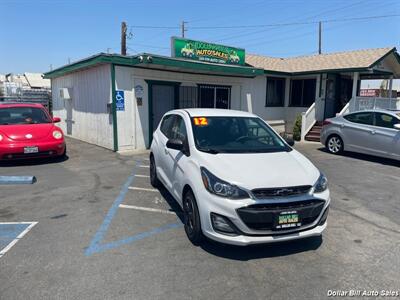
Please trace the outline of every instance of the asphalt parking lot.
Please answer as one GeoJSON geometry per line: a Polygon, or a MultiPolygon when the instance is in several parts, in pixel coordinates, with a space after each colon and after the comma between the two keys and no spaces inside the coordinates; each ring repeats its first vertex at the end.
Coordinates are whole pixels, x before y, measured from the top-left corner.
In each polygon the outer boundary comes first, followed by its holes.
{"type": "Polygon", "coordinates": [[[353,154],[334,156],[322,151],[319,144],[299,144],[295,147],[303,153],[325,173],[330,181],[332,201],[327,230],[323,237],[284,243],[240,248],[208,242],[200,247],[193,246],[186,237],[180,219],[180,210],[166,191],[153,190],[149,183],[148,154],[122,155],[68,138],[69,159],[62,161],[46,161],[28,164],[1,164],[0,175],[35,175],[38,181],[32,185],[0,185],[0,223],[4,223],[3,245],[0,238],[0,248],[8,243],[4,236],[12,240],[14,232],[17,242],[0,257],[0,299],[226,299],[283,299],[287,298],[308,299],[319,299],[327,297],[328,290],[400,290],[399,272],[400,268],[400,166],[397,162],[353,154]]]}

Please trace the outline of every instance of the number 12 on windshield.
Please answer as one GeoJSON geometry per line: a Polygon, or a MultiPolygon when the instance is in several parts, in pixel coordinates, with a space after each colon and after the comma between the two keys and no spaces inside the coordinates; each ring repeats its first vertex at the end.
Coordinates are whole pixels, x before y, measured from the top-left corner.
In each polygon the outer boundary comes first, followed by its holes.
{"type": "Polygon", "coordinates": [[[194,124],[197,126],[206,126],[208,125],[208,121],[207,118],[203,117],[196,117],[192,120],[194,120],[194,124]]]}

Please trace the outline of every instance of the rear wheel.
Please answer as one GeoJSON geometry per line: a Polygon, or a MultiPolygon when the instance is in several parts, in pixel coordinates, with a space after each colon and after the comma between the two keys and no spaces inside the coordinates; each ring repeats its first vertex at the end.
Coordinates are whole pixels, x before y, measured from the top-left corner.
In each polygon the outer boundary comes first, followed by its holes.
{"type": "Polygon", "coordinates": [[[158,187],[160,186],[160,182],[157,176],[156,166],[155,161],[153,155],[151,155],[150,158],[150,181],[152,186],[157,188],[158,187]]]}
{"type": "Polygon", "coordinates": [[[326,147],[329,152],[333,154],[338,154],[342,152],[343,152],[343,146],[344,148],[343,141],[338,135],[333,135],[329,137],[326,143],[326,147]]]}
{"type": "Polygon", "coordinates": [[[204,239],[203,233],[202,232],[200,218],[198,209],[196,201],[194,196],[192,192],[188,191],[185,195],[183,199],[184,226],[186,234],[190,241],[195,245],[199,245],[204,239]]]}

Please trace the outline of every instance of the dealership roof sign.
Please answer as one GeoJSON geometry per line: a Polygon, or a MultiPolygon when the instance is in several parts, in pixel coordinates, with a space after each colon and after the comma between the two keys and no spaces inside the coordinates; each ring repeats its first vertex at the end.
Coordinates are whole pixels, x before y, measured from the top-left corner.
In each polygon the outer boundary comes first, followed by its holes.
{"type": "Polygon", "coordinates": [[[173,37],[171,41],[172,51],[172,56],[175,57],[184,58],[201,61],[207,62],[224,64],[241,65],[245,65],[245,49],[237,48],[205,42],[181,38],[173,37]]]}

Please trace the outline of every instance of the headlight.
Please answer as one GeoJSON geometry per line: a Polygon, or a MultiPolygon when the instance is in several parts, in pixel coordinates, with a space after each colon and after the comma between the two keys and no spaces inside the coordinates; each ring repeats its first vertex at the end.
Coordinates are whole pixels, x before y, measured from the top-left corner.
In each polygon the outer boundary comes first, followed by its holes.
{"type": "Polygon", "coordinates": [[[250,198],[247,192],[234,185],[228,183],[220,179],[214,175],[205,168],[201,167],[200,169],[203,183],[205,187],[209,192],[217,195],[222,197],[234,199],[239,199],[250,198]]]}
{"type": "Polygon", "coordinates": [[[53,131],[53,137],[56,139],[61,139],[63,136],[61,132],[57,130],[53,131]]]}
{"type": "Polygon", "coordinates": [[[314,186],[314,192],[316,193],[320,193],[324,191],[328,188],[328,181],[326,177],[321,173],[317,181],[314,186]]]}
{"type": "Polygon", "coordinates": [[[4,140],[3,139],[3,137],[0,133],[0,141],[4,140]]]}

